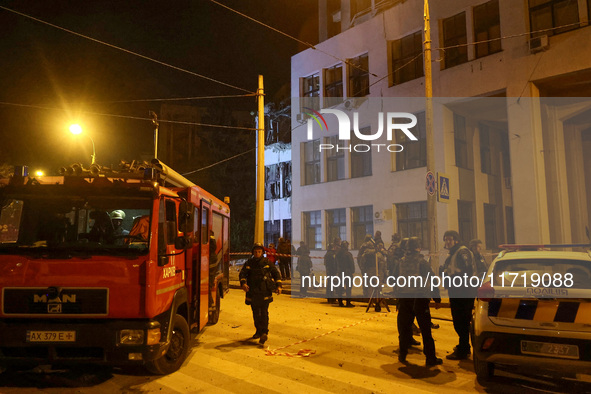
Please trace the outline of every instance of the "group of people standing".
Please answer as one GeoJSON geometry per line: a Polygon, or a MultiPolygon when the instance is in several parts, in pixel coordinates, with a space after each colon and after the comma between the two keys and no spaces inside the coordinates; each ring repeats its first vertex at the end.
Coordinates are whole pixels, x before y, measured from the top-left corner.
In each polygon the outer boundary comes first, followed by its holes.
{"type": "MultiPolygon", "coordinates": [[[[239,275],[241,285],[246,294],[246,303],[252,307],[256,331],[252,338],[259,338],[261,344],[266,342],[268,334],[268,308],[273,292],[281,294],[281,280],[290,278],[289,266],[292,254],[298,257],[296,269],[302,277],[312,275],[312,265],[309,248],[302,241],[297,251],[281,237],[276,257],[273,243],[267,249],[261,244],[254,244],[252,251],[253,256],[246,262],[239,275]],[[280,273],[275,266],[275,261],[279,261],[280,273]],[[262,256],[267,251],[267,258],[262,256]]],[[[367,235],[358,252],[357,261],[362,274],[377,276],[382,280],[388,275],[395,277],[421,277],[425,279],[435,274],[430,263],[421,252],[421,239],[413,237],[403,239],[397,234],[392,235],[392,244],[386,250],[379,231],[373,236],[367,235]]],[[[423,341],[423,352],[426,357],[426,366],[442,365],[443,360],[437,357],[431,329],[435,328],[431,320],[430,301],[434,300],[436,309],[440,307],[441,300],[438,287],[432,292],[429,287],[403,286],[394,288],[394,296],[398,299],[397,306],[398,311],[397,324],[399,335],[399,361],[405,363],[410,347],[419,344],[413,337],[413,325],[416,318],[423,341]]],[[[440,272],[452,278],[459,276],[480,274],[487,269],[486,261],[480,252],[482,241],[473,239],[468,246],[462,245],[458,231],[450,230],[445,232],[443,237],[444,247],[450,251],[440,272]]],[[[447,288],[454,329],[459,337],[458,345],[445,357],[450,360],[465,360],[471,352],[469,331],[476,290],[467,286],[459,287],[449,285],[447,288]]],[[[355,260],[349,249],[349,242],[335,238],[328,246],[324,259],[327,276],[340,275],[352,277],[355,273],[355,260]]],[[[329,303],[337,303],[342,307],[353,307],[351,300],[351,283],[345,282],[334,290],[326,285],[326,296],[329,303]]],[[[370,289],[364,286],[364,296],[380,297],[370,289]]],[[[305,297],[307,289],[300,285],[300,295],[305,297]]]]}

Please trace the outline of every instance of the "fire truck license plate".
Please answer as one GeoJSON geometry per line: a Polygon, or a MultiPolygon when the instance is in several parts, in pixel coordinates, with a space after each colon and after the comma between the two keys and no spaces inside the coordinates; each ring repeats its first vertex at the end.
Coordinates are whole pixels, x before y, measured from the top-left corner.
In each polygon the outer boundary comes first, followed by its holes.
{"type": "Polygon", "coordinates": [[[538,355],[572,359],[579,359],[579,350],[578,346],[574,345],[547,343],[521,340],[521,354],[527,354],[538,355]]]}
{"type": "Polygon", "coordinates": [[[76,342],[76,331],[27,331],[26,336],[26,341],[29,342],[76,342]]]}

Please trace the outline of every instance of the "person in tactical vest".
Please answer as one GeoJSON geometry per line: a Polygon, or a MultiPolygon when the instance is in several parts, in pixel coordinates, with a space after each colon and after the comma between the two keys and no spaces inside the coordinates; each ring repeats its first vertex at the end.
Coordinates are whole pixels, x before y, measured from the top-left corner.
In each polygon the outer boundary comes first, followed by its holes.
{"type": "Polygon", "coordinates": [[[312,261],[310,257],[310,251],[307,245],[301,240],[300,245],[295,254],[298,258],[296,267],[296,271],[300,273],[300,297],[306,297],[308,288],[304,283],[304,277],[310,277],[312,270],[313,266],[312,261]]]}
{"type": "Polygon", "coordinates": [[[270,264],[267,258],[263,257],[264,247],[261,243],[255,243],[252,249],[253,256],[245,263],[239,274],[240,283],[242,288],[246,294],[245,303],[251,305],[256,331],[252,338],[256,340],[260,338],[259,343],[264,344],[268,338],[268,328],[269,320],[268,309],[269,305],[273,300],[273,291],[281,295],[282,286],[279,272],[275,266],[270,264]]]}
{"type": "Polygon", "coordinates": [[[475,267],[477,271],[478,276],[480,276],[484,273],[488,271],[488,266],[489,266],[484,257],[481,253],[482,247],[482,241],[478,239],[474,239],[469,242],[469,249],[473,254],[475,267]]]}
{"type": "Polygon", "coordinates": [[[476,290],[466,285],[458,286],[453,285],[453,278],[458,276],[462,277],[466,274],[469,279],[475,273],[474,262],[474,258],[471,251],[464,245],[460,244],[460,237],[458,232],[453,230],[449,230],[444,233],[443,239],[445,248],[449,250],[449,255],[444,263],[443,270],[444,274],[451,278],[451,282],[444,282],[448,291],[450,302],[450,306],[454,328],[459,337],[459,343],[454,349],[453,353],[447,355],[446,358],[450,360],[460,360],[468,358],[471,351],[469,334],[475,295],[476,290]]]}
{"type": "Polygon", "coordinates": [[[423,338],[423,352],[426,357],[426,366],[442,365],[442,359],[436,356],[435,344],[431,332],[431,318],[429,306],[432,297],[438,310],[441,301],[438,287],[431,293],[428,286],[426,287],[419,280],[413,279],[420,277],[424,280],[433,275],[431,267],[420,252],[421,248],[420,238],[411,237],[407,244],[407,253],[395,270],[396,277],[405,277],[406,286],[395,287],[398,298],[398,312],[397,323],[399,334],[399,361],[405,364],[408,351],[412,344],[412,328],[415,315],[423,338]]]}
{"type": "MultiPolygon", "coordinates": [[[[340,249],[341,238],[334,238],[333,242],[328,245],[327,251],[324,257],[324,262],[326,270],[326,276],[330,277],[334,276],[338,273],[336,256],[339,249],[340,249]]],[[[326,292],[327,302],[330,304],[336,303],[336,299],[334,290],[327,284],[326,288],[326,292]]]]}
{"type": "Polygon", "coordinates": [[[340,307],[355,307],[351,302],[351,286],[355,270],[355,265],[353,256],[348,249],[349,244],[347,241],[343,241],[339,250],[336,255],[337,268],[337,272],[340,278],[346,278],[350,278],[351,282],[345,279],[341,285],[337,290],[338,301],[340,307]],[[346,302],[346,306],[343,302],[343,293],[345,294],[346,302]]]}

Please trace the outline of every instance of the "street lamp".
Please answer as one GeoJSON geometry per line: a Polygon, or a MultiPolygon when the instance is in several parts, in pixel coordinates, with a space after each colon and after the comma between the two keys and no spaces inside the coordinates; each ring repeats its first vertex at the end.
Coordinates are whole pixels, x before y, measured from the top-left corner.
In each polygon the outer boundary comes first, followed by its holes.
{"type": "MultiPolygon", "coordinates": [[[[78,124],[71,124],[69,128],[70,132],[75,135],[78,135],[82,133],[82,127],[78,124]]],[[[92,146],[91,165],[95,164],[95,156],[96,158],[95,145],[93,139],[87,134],[85,135],[91,140],[92,144],[92,146]]]]}

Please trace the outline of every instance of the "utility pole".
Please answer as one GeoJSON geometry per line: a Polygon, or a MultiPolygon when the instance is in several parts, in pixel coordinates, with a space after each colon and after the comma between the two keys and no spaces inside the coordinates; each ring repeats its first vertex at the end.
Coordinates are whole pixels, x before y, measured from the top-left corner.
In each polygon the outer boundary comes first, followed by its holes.
{"type": "Polygon", "coordinates": [[[255,232],[254,241],[257,242],[264,243],[264,195],[265,185],[264,172],[265,168],[264,163],[265,139],[264,108],[264,99],[263,76],[259,74],[258,81],[258,87],[257,94],[258,106],[257,157],[256,198],[255,221],[255,232]]]}
{"type": "MultiPolygon", "coordinates": [[[[433,105],[432,101],[433,93],[432,89],[431,42],[429,7],[428,0],[424,0],[424,35],[425,39],[424,46],[425,89],[426,107],[425,117],[426,119],[426,143],[427,165],[427,173],[436,174],[435,169],[435,153],[434,142],[433,119],[433,105]]],[[[437,253],[437,189],[433,194],[427,193],[427,207],[429,242],[429,253],[433,254],[437,253]]]]}

